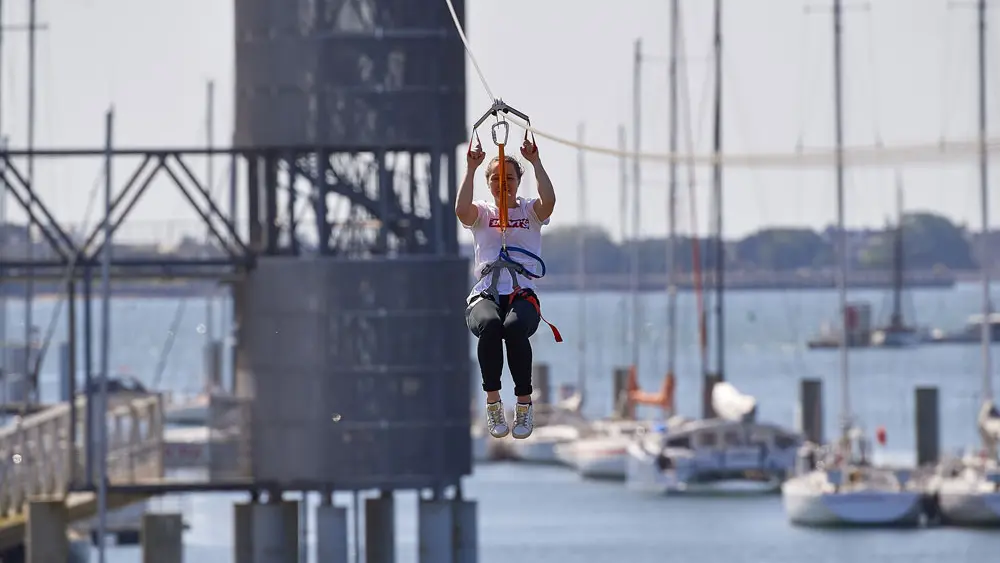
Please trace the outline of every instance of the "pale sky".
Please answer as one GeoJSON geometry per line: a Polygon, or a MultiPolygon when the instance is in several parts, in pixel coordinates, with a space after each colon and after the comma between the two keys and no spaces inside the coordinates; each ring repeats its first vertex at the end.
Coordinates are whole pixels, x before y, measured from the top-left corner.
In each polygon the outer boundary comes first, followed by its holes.
{"type": "MultiPolygon", "coordinates": [[[[216,81],[215,139],[220,145],[229,139],[233,113],[233,2],[216,0],[39,0],[40,20],[50,26],[38,39],[38,147],[102,145],[104,112],[112,102],[116,109],[116,144],[189,146],[205,143],[205,82],[216,81]]],[[[631,146],[632,53],[635,39],[642,37],[644,52],[657,59],[643,66],[643,151],[667,151],[667,56],[669,43],[669,2],[662,0],[506,0],[502,2],[468,0],[468,35],[494,93],[531,115],[538,128],[572,139],[582,121],[590,144],[617,147],[619,124],[626,125],[631,146]]],[[[871,10],[848,9],[844,19],[845,129],[848,145],[871,145],[878,135],[888,145],[971,138],[975,134],[976,70],[975,11],[970,4],[938,0],[880,0],[867,2],[871,10]]],[[[808,2],[816,9],[806,15],[803,0],[724,1],[724,146],[730,152],[792,152],[800,138],[807,148],[832,146],[832,21],[825,2],[808,2]]],[[[833,170],[733,170],[726,171],[725,231],[738,237],[767,224],[821,227],[834,220],[833,170]]],[[[976,162],[946,166],[913,164],[901,168],[907,209],[935,210],[979,228],[976,162]]],[[[712,1],[686,0],[682,5],[695,143],[699,153],[710,149],[710,64],[712,1]]],[[[67,164],[38,163],[38,191],[62,220],[80,222],[101,162],[67,164]]],[[[2,126],[16,148],[25,146],[27,82],[27,33],[10,31],[3,36],[2,126]]],[[[894,211],[894,169],[858,169],[848,172],[848,225],[881,225],[894,211]]],[[[123,235],[161,238],[199,223],[179,193],[164,186],[137,207],[123,235]]],[[[590,154],[586,158],[587,216],[617,237],[621,228],[618,159],[590,154]]],[[[581,191],[575,150],[539,140],[544,161],[560,197],[552,225],[577,223],[581,191]]],[[[665,233],[666,165],[643,164],[642,233],[647,236],[665,233]]],[[[470,63],[468,67],[469,125],[490,103],[470,63]]],[[[5,24],[25,23],[28,1],[4,2],[5,24]]],[[[1000,94],[990,94],[991,134],[1000,137],[1000,94]]],[[[991,92],[997,92],[1000,56],[988,62],[991,92]]],[[[1000,29],[1000,4],[993,3],[988,28],[1000,29]]],[[[1000,196],[990,205],[994,225],[1000,224],[1000,196]]],[[[707,192],[696,201],[701,216],[708,210],[707,192]]],[[[23,218],[8,199],[9,218],[23,218]]],[[[115,171],[119,184],[129,171],[122,167],[115,171]]],[[[699,182],[708,183],[708,170],[700,170],[699,182]]],[[[681,221],[689,223],[686,200],[681,221]]],[[[999,52],[993,36],[989,53],[999,52]]]]}

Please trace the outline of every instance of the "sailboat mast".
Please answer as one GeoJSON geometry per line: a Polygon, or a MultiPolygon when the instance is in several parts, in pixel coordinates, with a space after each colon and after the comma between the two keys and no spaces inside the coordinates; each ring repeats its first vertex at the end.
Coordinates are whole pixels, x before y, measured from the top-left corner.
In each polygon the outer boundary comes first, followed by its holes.
{"type": "MultiPolygon", "coordinates": [[[[215,89],[214,81],[210,80],[207,84],[206,93],[206,143],[208,150],[212,151],[214,147],[215,89]]],[[[214,314],[214,294],[210,292],[205,301],[205,331],[207,343],[211,344],[215,338],[213,318],[214,314]]],[[[206,157],[206,186],[210,193],[214,193],[214,155],[210,153],[206,157]]],[[[211,370],[206,375],[206,388],[210,389],[213,384],[220,383],[213,380],[218,374],[213,363],[211,370]]],[[[205,239],[206,247],[211,244],[212,233],[210,228],[206,228],[205,239]]]]}
{"type": "MultiPolygon", "coordinates": [[[[587,359],[586,350],[586,335],[587,331],[586,312],[586,296],[585,292],[586,278],[586,192],[584,152],[581,148],[578,152],[578,182],[579,200],[578,215],[579,229],[577,243],[577,282],[580,335],[578,339],[578,393],[581,398],[585,397],[587,359]]],[[[578,141],[581,146],[586,142],[584,136],[585,125],[581,122],[578,126],[578,141]]]]}
{"type": "Polygon", "coordinates": [[[902,310],[902,295],[905,269],[904,260],[903,215],[903,195],[901,178],[897,171],[896,180],[896,191],[897,225],[894,233],[893,260],[893,307],[889,325],[891,329],[899,329],[903,327],[902,310]]]}
{"type": "MultiPolygon", "coordinates": [[[[672,158],[669,165],[668,221],[669,235],[666,260],[668,272],[667,287],[668,298],[667,359],[667,374],[675,374],[677,340],[676,335],[677,271],[675,264],[676,252],[677,181],[677,159],[672,158]]],[[[669,72],[670,76],[669,95],[669,117],[670,121],[669,140],[669,148],[671,155],[676,156],[678,152],[678,80],[677,63],[680,29],[680,17],[679,0],[671,0],[671,39],[669,72]]]]}
{"type": "Polygon", "coordinates": [[[978,132],[982,235],[980,242],[980,263],[982,282],[982,310],[983,318],[981,328],[981,352],[983,363],[983,372],[982,393],[984,402],[993,399],[991,380],[992,372],[991,344],[992,338],[992,327],[990,321],[991,308],[990,289],[991,282],[989,253],[988,178],[989,174],[987,149],[986,46],[986,0],[979,0],[978,7],[978,132]]]}
{"type": "Polygon", "coordinates": [[[641,148],[641,90],[642,42],[641,38],[635,41],[633,89],[633,141],[635,154],[633,158],[633,197],[632,218],[633,234],[631,260],[631,277],[630,282],[632,309],[632,363],[637,372],[640,359],[640,346],[642,327],[642,321],[640,313],[639,294],[640,277],[639,260],[640,213],[641,205],[641,164],[638,155],[641,148]]]}
{"type": "Polygon", "coordinates": [[[723,236],[722,166],[720,160],[722,144],[722,33],[721,0],[714,0],[714,72],[715,73],[713,151],[714,160],[712,170],[716,229],[715,238],[715,285],[716,301],[715,305],[716,319],[716,381],[724,380],[725,337],[724,339],[724,291],[725,247],[723,236]]]}
{"type": "MultiPolygon", "coordinates": [[[[628,178],[627,133],[624,125],[620,125],[618,129],[618,143],[621,154],[619,159],[620,185],[620,237],[623,247],[628,239],[628,178]]],[[[621,352],[624,364],[628,364],[629,344],[629,321],[627,297],[623,296],[620,306],[621,314],[621,352]]]]}
{"type": "Polygon", "coordinates": [[[839,344],[839,362],[841,385],[841,418],[842,428],[845,438],[851,422],[849,391],[847,304],[847,278],[848,261],[847,240],[844,217],[845,213],[844,181],[842,71],[842,0],[833,0],[834,71],[835,143],[837,230],[837,257],[839,264],[837,280],[841,330],[841,336],[839,344]]]}

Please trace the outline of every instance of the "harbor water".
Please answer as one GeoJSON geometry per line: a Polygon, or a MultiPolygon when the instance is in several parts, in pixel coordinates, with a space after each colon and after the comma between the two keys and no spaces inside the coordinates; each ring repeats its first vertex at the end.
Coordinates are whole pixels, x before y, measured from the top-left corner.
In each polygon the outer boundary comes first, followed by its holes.
{"type": "MultiPolygon", "coordinates": [[[[665,561],[798,563],[802,561],[961,562],[995,561],[1000,550],[1000,532],[950,529],[830,531],[792,528],[786,521],[779,497],[731,499],[717,498],[653,498],[626,491],[620,483],[583,482],[572,471],[491,463],[479,466],[466,483],[465,494],[479,502],[480,562],[545,561],[659,563],[665,561]]],[[[837,351],[806,351],[805,341],[836,314],[836,292],[822,290],[786,292],[726,292],[726,377],[741,390],[758,398],[760,419],[793,425],[799,378],[818,377],[824,381],[826,436],[837,428],[840,401],[837,351]]],[[[852,350],[850,404],[859,421],[870,430],[883,425],[889,439],[883,456],[911,463],[914,444],[913,388],[924,384],[940,387],[942,446],[947,451],[977,444],[974,422],[981,390],[981,362],[979,345],[931,345],[908,350],[852,350]]],[[[611,370],[630,361],[627,337],[629,297],[615,292],[585,295],[588,325],[581,330],[577,322],[579,295],[571,293],[541,293],[545,316],[558,326],[566,341],[558,345],[544,326],[533,339],[536,361],[549,364],[553,385],[578,381],[577,339],[583,334],[587,344],[585,411],[592,416],[606,415],[611,406],[611,370]]],[[[120,299],[112,305],[112,367],[149,383],[180,301],[172,299],[120,299]]],[[[232,501],[244,499],[239,495],[192,495],[152,502],[153,507],[181,508],[192,528],[185,534],[187,562],[232,562],[232,501]]],[[[187,299],[161,385],[176,391],[194,391],[201,386],[201,347],[210,333],[225,334],[219,319],[230,304],[217,302],[214,321],[206,320],[204,299],[187,299]]],[[[976,285],[960,285],[953,289],[914,290],[907,294],[907,317],[911,322],[947,329],[958,328],[981,307],[976,285]]],[[[697,415],[699,359],[693,294],[685,293],[679,299],[677,406],[682,414],[697,415]]],[[[644,388],[658,387],[666,370],[666,299],[661,293],[640,296],[643,324],[639,375],[644,388]]],[[[416,562],[416,501],[412,495],[402,495],[397,506],[400,563],[416,562]]],[[[850,299],[871,301],[876,319],[888,316],[889,292],[857,291],[850,299]]],[[[56,355],[51,351],[43,373],[43,396],[51,400],[57,395],[56,355]]],[[[23,333],[23,307],[13,299],[7,306],[7,335],[12,338],[23,333]]],[[[49,299],[36,301],[35,320],[44,330],[56,301],[49,299]]],[[[110,550],[109,562],[138,562],[138,548],[123,547],[110,550]]]]}

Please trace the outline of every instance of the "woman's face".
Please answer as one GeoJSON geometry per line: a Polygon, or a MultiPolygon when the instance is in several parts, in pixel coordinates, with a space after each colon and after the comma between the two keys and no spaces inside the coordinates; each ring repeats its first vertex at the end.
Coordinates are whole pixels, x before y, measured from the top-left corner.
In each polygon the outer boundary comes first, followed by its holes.
{"type": "Polygon", "coordinates": [[[502,162],[498,161],[493,161],[487,170],[487,177],[492,195],[498,202],[500,197],[500,174],[504,174],[508,201],[510,205],[515,201],[520,179],[519,175],[519,171],[516,165],[506,161],[502,162]]]}

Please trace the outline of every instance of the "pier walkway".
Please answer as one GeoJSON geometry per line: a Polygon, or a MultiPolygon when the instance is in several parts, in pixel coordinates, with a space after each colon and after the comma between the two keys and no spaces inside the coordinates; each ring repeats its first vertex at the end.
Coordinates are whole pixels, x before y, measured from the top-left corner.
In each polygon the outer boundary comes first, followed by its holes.
{"type": "MultiPolygon", "coordinates": [[[[75,417],[70,402],[60,403],[19,419],[0,429],[0,554],[25,542],[29,501],[65,501],[68,523],[90,519],[98,513],[96,488],[81,485],[87,482],[86,397],[77,398],[75,417]],[[77,432],[70,432],[75,423],[77,432]],[[74,440],[76,448],[69,447],[74,440]]],[[[108,509],[112,510],[147,500],[152,497],[188,487],[165,479],[164,447],[165,443],[164,416],[164,398],[159,395],[114,394],[110,396],[106,415],[108,447],[107,465],[108,487],[108,509]]],[[[233,478],[233,457],[230,453],[228,467],[212,473],[230,482],[230,486],[242,485],[245,489],[247,481],[233,478]]],[[[228,408],[229,419],[231,428],[238,428],[240,409],[228,408]]],[[[215,428],[223,427],[222,420],[216,420],[215,428]]],[[[94,480],[98,475],[96,462],[93,468],[94,480]]],[[[233,440],[228,440],[232,452],[233,440]]]]}

